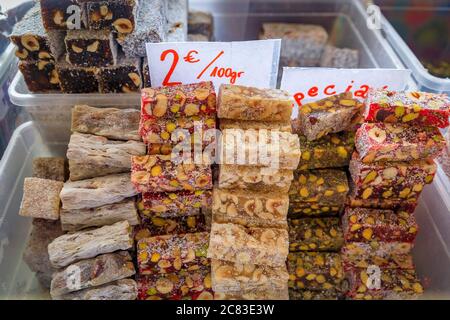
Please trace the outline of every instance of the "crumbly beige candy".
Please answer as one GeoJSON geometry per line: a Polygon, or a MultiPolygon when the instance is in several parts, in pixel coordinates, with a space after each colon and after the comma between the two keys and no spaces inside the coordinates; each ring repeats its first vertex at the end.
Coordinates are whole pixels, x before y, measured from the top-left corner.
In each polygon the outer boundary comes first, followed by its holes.
{"type": "Polygon", "coordinates": [[[60,157],[39,157],[33,159],[33,177],[44,179],[48,179],[53,180],[65,182],[65,162],[64,158],[60,157]]]}
{"type": "Polygon", "coordinates": [[[287,285],[285,288],[278,290],[253,290],[228,293],[219,292],[215,291],[214,296],[214,300],[289,300],[289,295],[287,285]]]}
{"type": "Polygon", "coordinates": [[[54,220],[58,220],[60,213],[60,199],[59,194],[64,184],[63,182],[53,180],[27,177],[24,182],[23,196],[19,214],[22,216],[54,220]]]}
{"type": "Polygon", "coordinates": [[[135,280],[129,279],[124,279],[106,284],[101,286],[90,288],[85,289],[60,296],[52,298],[55,300],[136,300],[138,294],[137,285],[135,280]]]}
{"type": "Polygon", "coordinates": [[[292,131],[291,121],[246,121],[242,120],[220,119],[220,130],[229,129],[240,129],[245,130],[252,129],[257,130],[262,129],[278,131],[287,132],[291,133],[292,131]]]}
{"type": "Polygon", "coordinates": [[[236,85],[228,85],[222,84],[219,90],[218,105],[218,117],[227,119],[244,120],[269,121],[290,121],[293,105],[293,101],[289,93],[285,91],[277,89],[261,89],[236,85]]]}
{"type": "Polygon", "coordinates": [[[210,243],[208,251],[208,258],[215,259],[219,259],[232,262],[245,263],[252,263],[276,267],[285,266],[286,259],[288,254],[288,233],[285,229],[265,228],[248,228],[238,225],[228,223],[224,224],[213,223],[211,230],[210,243]]]}

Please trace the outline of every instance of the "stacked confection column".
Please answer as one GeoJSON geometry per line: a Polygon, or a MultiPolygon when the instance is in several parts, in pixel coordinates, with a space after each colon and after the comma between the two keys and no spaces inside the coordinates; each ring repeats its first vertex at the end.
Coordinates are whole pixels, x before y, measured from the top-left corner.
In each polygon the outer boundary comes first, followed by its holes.
{"type": "Polygon", "coordinates": [[[195,84],[143,89],[139,133],[148,147],[147,155],[133,157],[131,181],[141,196],[138,206],[141,216],[141,224],[135,229],[135,238],[137,242],[138,286],[138,299],[143,300],[168,299],[213,299],[211,286],[210,263],[207,254],[209,242],[209,227],[207,210],[211,207],[212,181],[211,159],[196,160],[194,152],[201,152],[208,147],[215,144],[216,110],[216,94],[212,82],[202,82],[195,84]],[[213,135],[207,135],[208,129],[213,129],[213,135]]]}
{"type": "Polygon", "coordinates": [[[298,167],[294,174],[294,179],[289,192],[290,201],[289,212],[289,225],[290,251],[288,262],[290,298],[294,300],[325,299],[337,299],[343,297],[345,290],[344,273],[341,257],[339,252],[343,244],[343,233],[340,224],[339,216],[344,208],[349,188],[346,171],[352,153],[354,149],[355,123],[361,116],[363,105],[352,97],[352,93],[343,93],[301,106],[298,117],[293,123],[293,129],[298,134],[302,151],[300,162],[298,167]]]}
{"type": "Polygon", "coordinates": [[[345,242],[342,252],[349,285],[348,297],[352,299],[409,299],[416,298],[423,293],[423,288],[416,274],[411,253],[419,229],[414,217],[414,212],[423,188],[432,182],[436,171],[436,165],[433,159],[438,156],[445,147],[446,143],[438,128],[448,127],[449,106],[446,96],[419,92],[395,92],[384,90],[371,90],[366,101],[365,123],[358,129],[356,136],[356,151],[351,158],[350,169],[352,188],[349,199],[349,204],[342,218],[345,242]]]}
{"type": "Polygon", "coordinates": [[[220,120],[221,138],[219,146],[220,158],[218,181],[213,192],[211,237],[207,256],[211,259],[211,268],[212,285],[216,299],[288,299],[286,259],[288,254],[287,214],[289,203],[288,191],[293,177],[292,171],[297,167],[300,154],[299,138],[291,133],[290,119],[292,110],[292,101],[288,93],[280,90],[260,89],[240,86],[222,85],[219,92],[218,105],[218,116],[220,120]],[[265,162],[259,144],[265,145],[268,151],[269,160],[265,162]],[[243,157],[239,162],[239,155],[243,157]]]}

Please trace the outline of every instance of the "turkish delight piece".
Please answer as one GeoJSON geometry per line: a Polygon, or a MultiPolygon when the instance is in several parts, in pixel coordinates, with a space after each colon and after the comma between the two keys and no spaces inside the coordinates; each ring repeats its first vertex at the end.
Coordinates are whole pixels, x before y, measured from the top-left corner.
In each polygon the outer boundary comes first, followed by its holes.
{"type": "Polygon", "coordinates": [[[265,228],[248,228],[238,225],[227,223],[225,224],[213,223],[211,229],[210,243],[208,251],[208,257],[212,259],[216,259],[240,263],[254,263],[260,265],[265,265],[275,267],[280,267],[285,266],[285,262],[288,254],[288,234],[285,229],[265,228]]]}
{"type": "Polygon", "coordinates": [[[440,94],[424,92],[400,92],[383,89],[370,89],[366,101],[367,109],[365,115],[365,120],[369,122],[402,123],[414,126],[430,126],[444,128],[449,125],[450,103],[446,94],[440,94]]]}
{"type": "Polygon", "coordinates": [[[126,93],[139,92],[142,86],[141,63],[139,58],[123,58],[121,55],[115,65],[101,68],[98,75],[100,87],[100,92],[105,93],[126,93]]]}
{"type": "Polygon", "coordinates": [[[421,126],[412,126],[400,124],[380,123],[363,123],[356,133],[356,149],[362,162],[367,163],[381,161],[411,161],[421,159],[434,158],[440,155],[446,145],[445,140],[438,128],[421,126]]]}
{"type": "Polygon", "coordinates": [[[211,276],[209,268],[201,268],[197,270],[189,271],[182,270],[176,273],[164,274],[141,275],[137,278],[138,288],[138,300],[213,300],[213,292],[211,288],[211,276]]]}
{"type": "Polygon", "coordinates": [[[135,275],[135,269],[130,254],[124,250],[119,252],[100,255],[94,258],[80,261],[70,265],[64,269],[54,274],[52,280],[50,292],[51,296],[57,297],[74,291],[78,291],[86,288],[95,287],[135,275]]]}
{"type": "Polygon", "coordinates": [[[69,30],[65,38],[65,43],[67,55],[67,62],[75,66],[88,67],[103,67],[117,64],[117,45],[114,39],[113,34],[106,30],[69,30]]]}
{"type": "Polygon", "coordinates": [[[214,188],[213,193],[212,213],[215,220],[225,223],[230,222],[239,224],[250,227],[286,227],[286,219],[289,203],[289,199],[287,194],[272,192],[270,193],[236,189],[232,190],[214,188]]]}
{"type": "Polygon", "coordinates": [[[68,231],[74,231],[90,227],[96,227],[113,224],[122,221],[127,220],[131,226],[138,225],[140,222],[135,204],[134,199],[129,199],[122,202],[104,205],[96,208],[78,209],[69,210],[65,209],[61,209],[60,215],[61,219],[62,229],[68,231]]]}
{"type": "Polygon", "coordinates": [[[400,210],[412,213],[414,212],[417,205],[417,199],[381,199],[371,198],[367,199],[357,198],[351,196],[352,191],[350,191],[350,195],[347,199],[346,203],[348,207],[355,208],[383,209],[388,209],[396,211],[400,210]]]}
{"type": "Polygon", "coordinates": [[[291,121],[249,121],[241,120],[221,119],[220,122],[220,126],[219,126],[221,130],[228,129],[238,129],[247,130],[252,129],[257,130],[262,129],[278,131],[287,132],[292,133],[291,121]]]}
{"type": "Polygon", "coordinates": [[[143,86],[145,88],[151,87],[151,80],[149,66],[147,57],[145,57],[143,58],[142,67],[143,86]]]}
{"type": "Polygon", "coordinates": [[[328,35],[326,31],[322,26],[305,24],[285,23],[263,23],[260,35],[260,39],[282,39],[281,55],[280,60],[281,66],[300,67],[314,67],[319,65],[321,56],[327,41],[328,35]]]}
{"type": "Polygon", "coordinates": [[[176,118],[198,116],[213,116],[216,112],[216,94],[212,82],[202,82],[193,84],[170,86],[155,88],[146,88],[142,90],[141,101],[141,116],[142,118],[141,125],[148,120],[154,120],[158,118],[176,118]]]}
{"type": "Polygon", "coordinates": [[[166,235],[140,239],[137,245],[137,261],[140,275],[147,275],[157,273],[166,274],[171,273],[175,273],[181,270],[193,271],[198,269],[203,266],[209,266],[210,263],[207,257],[209,238],[209,233],[205,232],[193,233],[179,235],[166,235]]]}
{"type": "Polygon", "coordinates": [[[327,134],[339,132],[351,129],[351,127],[359,117],[363,110],[364,104],[353,98],[353,94],[350,92],[346,92],[328,97],[318,101],[302,105],[299,110],[298,118],[300,122],[301,131],[309,141],[320,139],[327,134]]]}
{"type": "Polygon", "coordinates": [[[168,42],[183,42],[187,41],[188,31],[188,0],[167,0],[167,19],[168,23],[167,28],[167,33],[166,37],[168,42]]]}
{"type": "Polygon", "coordinates": [[[118,173],[129,172],[131,167],[131,156],[146,154],[146,147],[144,143],[132,140],[128,141],[122,141],[110,140],[104,137],[93,135],[74,132],[71,136],[67,152],[67,157],[69,162],[70,180],[75,181],[118,173]]]}
{"type": "Polygon", "coordinates": [[[304,251],[339,251],[344,243],[344,236],[340,225],[339,218],[331,217],[329,218],[314,218],[292,219],[288,219],[289,227],[289,249],[291,252],[304,251]]]}
{"type": "Polygon", "coordinates": [[[344,170],[334,169],[317,169],[319,170],[299,171],[295,171],[295,178],[291,186],[289,193],[291,203],[299,202],[316,203],[339,206],[345,203],[346,198],[349,188],[346,172],[344,170]]]}
{"type": "Polygon", "coordinates": [[[417,234],[419,228],[415,220],[414,215],[405,211],[397,212],[390,210],[371,209],[361,208],[346,208],[345,212],[342,219],[342,225],[345,239],[350,242],[381,241],[390,241],[413,242],[417,234]]]}
{"type": "Polygon", "coordinates": [[[85,105],[75,105],[72,110],[72,121],[71,130],[83,133],[93,134],[106,137],[110,139],[121,140],[133,140],[140,141],[141,139],[138,133],[139,119],[139,111],[134,109],[101,108],[96,108],[85,105]]]}
{"type": "Polygon", "coordinates": [[[50,288],[50,285],[53,273],[58,270],[52,266],[50,262],[47,248],[49,243],[59,236],[64,235],[59,221],[55,221],[40,219],[33,219],[32,224],[31,232],[27,240],[23,255],[23,261],[27,264],[31,271],[35,272],[38,280],[45,288],[50,288]]]}
{"type": "Polygon", "coordinates": [[[97,74],[98,76],[99,69],[95,67],[81,67],[73,66],[65,61],[61,60],[56,64],[56,70],[62,92],[67,93],[95,93],[99,92],[99,84],[97,74]]]}
{"type": "Polygon", "coordinates": [[[65,159],[61,157],[38,157],[33,159],[33,177],[44,179],[48,179],[53,180],[60,181],[64,182],[66,174],[65,159]]]}
{"type": "Polygon", "coordinates": [[[258,130],[224,129],[221,138],[219,145],[221,160],[221,164],[236,165],[244,165],[268,167],[279,169],[288,169],[293,170],[297,168],[301,154],[298,136],[289,132],[275,131],[263,129],[258,130]]]}
{"type": "Polygon", "coordinates": [[[135,18],[138,6],[138,0],[120,0],[98,1],[94,0],[90,1],[82,0],[85,2],[84,9],[86,11],[87,25],[88,29],[94,29],[98,30],[105,29],[110,29],[126,33],[126,31],[132,32],[134,30],[135,22],[135,18]]]}
{"type": "Polygon", "coordinates": [[[122,201],[127,198],[134,197],[137,193],[131,181],[129,173],[122,173],[78,181],[69,181],[65,183],[60,195],[63,209],[71,210],[76,209],[94,208],[122,201]]]}
{"type": "Polygon", "coordinates": [[[275,169],[264,167],[229,165],[224,164],[220,166],[218,184],[219,188],[226,189],[241,189],[257,191],[277,191],[285,193],[288,193],[292,181],[294,177],[292,171],[293,170],[281,169],[275,169]]]}
{"type": "Polygon", "coordinates": [[[226,293],[214,291],[214,300],[274,300],[289,300],[288,286],[284,288],[279,290],[254,290],[235,292],[230,292],[226,293]]]}
{"type": "Polygon", "coordinates": [[[86,27],[86,17],[83,11],[78,4],[77,0],[39,0],[41,8],[42,20],[44,27],[47,31],[52,30],[65,30],[80,29],[86,27]]]}
{"type": "Polygon", "coordinates": [[[59,91],[61,89],[60,84],[60,79],[55,66],[54,62],[47,60],[41,60],[32,62],[26,61],[19,61],[18,67],[22,74],[26,85],[29,91],[38,93],[39,92],[59,91]]]}
{"type": "Polygon", "coordinates": [[[414,269],[414,266],[411,252],[413,244],[409,242],[400,242],[392,241],[388,242],[382,241],[372,241],[370,242],[349,242],[344,245],[341,251],[342,260],[345,268],[367,268],[370,266],[374,265],[384,269],[391,268],[410,269],[414,269]]]}
{"type": "Polygon", "coordinates": [[[15,24],[13,30],[9,36],[12,42],[17,46],[16,55],[19,59],[31,62],[34,62],[42,60],[55,61],[59,58],[64,51],[63,46],[59,45],[63,42],[64,34],[57,31],[52,31],[46,32],[43,26],[40,10],[40,6],[38,3],[32,8],[31,8],[21,20],[15,24]]]}
{"type": "Polygon", "coordinates": [[[289,296],[290,300],[339,300],[344,297],[343,293],[335,290],[302,290],[290,289],[289,292],[289,296]]]}
{"type": "Polygon", "coordinates": [[[208,12],[198,11],[190,11],[188,18],[188,32],[191,34],[197,34],[202,35],[206,37],[206,41],[211,41],[213,37],[213,32],[214,28],[213,23],[213,18],[212,14],[208,12]]]}
{"type": "Polygon", "coordinates": [[[236,263],[224,261],[222,260],[212,259],[211,264],[211,269],[212,287],[215,292],[230,293],[250,291],[254,290],[259,291],[268,290],[266,291],[280,290],[286,287],[289,276],[286,267],[271,267],[263,265],[257,265],[249,263],[236,263]]]}
{"type": "Polygon", "coordinates": [[[269,121],[286,121],[290,120],[293,106],[293,101],[288,92],[277,89],[261,89],[253,87],[248,87],[236,85],[230,85],[222,84],[219,89],[218,102],[218,117],[227,119],[242,120],[269,121]]]}
{"type": "Polygon", "coordinates": [[[131,279],[122,279],[120,280],[96,287],[88,288],[78,291],[69,293],[58,297],[53,297],[54,300],[136,300],[138,294],[137,285],[135,281],[131,279]]]}
{"type": "Polygon", "coordinates": [[[51,220],[58,220],[60,215],[60,201],[59,194],[64,184],[63,182],[59,181],[31,177],[27,177],[24,182],[23,195],[19,213],[21,216],[46,219],[51,220]]]}
{"type": "Polygon", "coordinates": [[[92,258],[98,255],[113,252],[119,250],[129,250],[133,245],[133,240],[131,236],[131,227],[127,221],[122,221],[112,225],[90,230],[75,232],[60,236],[51,242],[48,247],[49,258],[54,267],[65,267],[72,263],[85,259],[92,258]]]}
{"type": "Polygon", "coordinates": [[[394,269],[377,269],[381,272],[377,277],[377,272],[370,274],[366,268],[353,268],[346,271],[346,277],[349,283],[349,290],[346,294],[348,298],[358,300],[393,300],[416,299],[422,294],[424,290],[414,270],[394,269]]]}
{"type": "Polygon", "coordinates": [[[432,182],[436,173],[437,167],[432,159],[418,160],[410,162],[381,162],[365,163],[359,160],[359,156],[355,153],[350,163],[350,172],[354,185],[352,189],[351,195],[356,198],[368,199],[371,198],[394,199],[401,199],[418,198],[425,185],[432,182]]]}
{"type": "Polygon", "coordinates": [[[291,252],[288,256],[288,261],[287,265],[289,274],[289,288],[296,290],[331,290],[342,291],[342,283],[344,279],[344,272],[341,257],[339,253],[318,252],[291,252]]]}
{"type": "Polygon", "coordinates": [[[114,26],[118,34],[117,40],[126,56],[130,58],[146,56],[146,52],[145,43],[158,42],[162,42],[166,40],[167,24],[167,3],[163,0],[150,0],[148,1],[140,1],[138,7],[135,19],[134,30],[131,21],[119,20],[114,26]]]}
{"type": "Polygon", "coordinates": [[[164,192],[204,190],[212,189],[212,174],[211,167],[207,165],[180,163],[173,162],[170,155],[151,155],[149,156],[136,156],[132,157],[132,168],[131,181],[139,192],[164,192]]]}
{"type": "Polygon", "coordinates": [[[317,140],[309,141],[303,134],[298,134],[302,153],[299,164],[298,170],[306,170],[328,168],[336,168],[348,166],[355,147],[355,133],[351,131],[345,131],[341,132],[328,134],[317,140]]]}
{"type": "Polygon", "coordinates": [[[355,49],[345,48],[338,48],[334,46],[330,45],[326,45],[322,55],[320,63],[320,67],[337,68],[347,68],[349,69],[354,68],[358,68],[359,64],[359,51],[355,49]]]}
{"type": "Polygon", "coordinates": [[[165,193],[157,193],[147,192],[142,195],[142,207],[143,211],[148,211],[148,216],[172,217],[194,215],[198,214],[201,208],[211,207],[212,192],[209,190],[197,190],[195,191],[184,191],[165,193]]]}
{"type": "Polygon", "coordinates": [[[289,211],[288,216],[291,218],[314,217],[321,217],[336,216],[340,214],[344,208],[344,204],[338,205],[332,205],[316,203],[306,202],[292,202],[289,206],[289,211]]]}

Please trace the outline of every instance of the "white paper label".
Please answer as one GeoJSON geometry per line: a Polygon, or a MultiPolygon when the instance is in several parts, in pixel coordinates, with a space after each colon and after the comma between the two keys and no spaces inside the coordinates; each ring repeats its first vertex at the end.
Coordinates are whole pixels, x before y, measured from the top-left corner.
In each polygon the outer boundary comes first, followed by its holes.
{"type": "Polygon", "coordinates": [[[202,81],[212,81],[217,88],[222,84],[236,84],[267,88],[272,88],[276,86],[281,39],[269,40],[248,41],[240,42],[184,42],[162,43],[147,43],[146,45],[151,81],[153,87],[181,84],[196,83],[202,81]]]}
{"type": "Polygon", "coordinates": [[[321,68],[292,68],[284,67],[281,85],[281,89],[285,90],[291,93],[296,103],[291,117],[296,118],[298,113],[298,107],[304,104],[347,91],[351,91],[358,98],[364,99],[370,87],[371,88],[387,88],[393,90],[405,90],[410,76],[410,70],[398,69],[343,69],[321,68]]]}

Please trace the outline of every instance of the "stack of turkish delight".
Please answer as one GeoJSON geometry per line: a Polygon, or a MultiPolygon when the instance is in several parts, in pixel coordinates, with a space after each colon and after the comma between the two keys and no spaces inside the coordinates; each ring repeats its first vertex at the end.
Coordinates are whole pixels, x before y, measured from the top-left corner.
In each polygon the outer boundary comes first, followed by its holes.
{"type": "Polygon", "coordinates": [[[216,95],[212,82],[201,83],[157,88],[146,88],[142,90],[142,100],[139,133],[148,148],[148,154],[143,156],[134,156],[131,160],[132,175],[131,180],[137,192],[142,194],[138,206],[142,222],[135,230],[137,245],[139,271],[138,282],[139,299],[212,299],[210,263],[206,256],[209,240],[210,221],[207,209],[211,207],[212,187],[212,157],[202,158],[203,152],[209,146],[215,147],[216,95]]]}
{"type": "Polygon", "coordinates": [[[348,297],[354,299],[409,299],[416,298],[423,292],[423,288],[415,273],[411,252],[418,229],[414,216],[414,211],[423,188],[433,181],[436,171],[435,159],[445,147],[446,143],[439,129],[448,126],[450,105],[445,96],[421,92],[395,92],[381,89],[369,91],[366,103],[365,123],[358,129],[356,136],[356,150],[352,157],[350,168],[352,184],[349,203],[342,218],[345,242],[342,252],[349,285],[348,297]]]}
{"type": "Polygon", "coordinates": [[[105,1],[89,0],[39,0],[21,21],[17,23],[10,37],[17,46],[16,55],[20,58],[19,68],[30,91],[37,92],[60,91],[66,93],[120,93],[139,92],[144,84],[149,85],[148,64],[146,60],[145,42],[187,41],[188,17],[187,0],[148,0],[144,1],[132,0],[109,0],[105,1]]]}
{"type": "Polygon", "coordinates": [[[338,216],[342,212],[349,189],[345,168],[349,163],[350,157],[354,149],[354,126],[362,114],[363,104],[353,98],[352,93],[342,93],[300,107],[298,119],[293,122],[294,131],[298,134],[302,150],[300,162],[298,167],[294,174],[295,179],[289,191],[290,201],[289,218],[290,252],[288,263],[290,295],[291,299],[336,299],[341,297],[345,289],[343,285],[344,275],[341,258],[339,252],[343,244],[343,235],[338,216]]]}
{"type": "Polygon", "coordinates": [[[289,205],[288,191],[293,177],[292,170],[298,166],[300,151],[298,137],[291,133],[290,120],[292,109],[292,101],[288,93],[280,90],[262,89],[232,85],[222,85],[219,92],[218,107],[218,115],[220,119],[221,137],[219,145],[219,157],[220,161],[218,183],[213,189],[212,224],[208,255],[211,259],[212,284],[216,299],[288,299],[286,260],[288,252],[288,236],[286,219],[289,205]]]}

